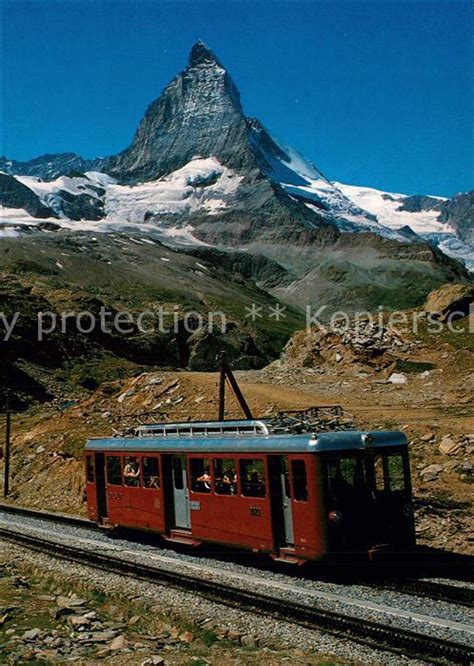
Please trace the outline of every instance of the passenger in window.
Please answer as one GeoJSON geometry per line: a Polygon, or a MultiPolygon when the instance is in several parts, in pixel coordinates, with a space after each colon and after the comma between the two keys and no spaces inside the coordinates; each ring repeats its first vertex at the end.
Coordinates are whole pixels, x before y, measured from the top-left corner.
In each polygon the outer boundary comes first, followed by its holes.
{"type": "Polygon", "coordinates": [[[265,486],[259,475],[258,471],[253,471],[250,476],[250,482],[249,484],[251,491],[252,496],[257,497],[265,497],[265,486]]]}
{"type": "Polygon", "coordinates": [[[157,476],[152,476],[147,480],[146,485],[148,488],[159,489],[160,489],[160,484],[159,477],[157,476]]]}
{"type": "Polygon", "coordinates": [[[225,470],[222,481],[225,491],[224,489],[225,494],[229,494],[234,495],[236,494],[236,476],[234,470],[229,467],[225,470]]]}
{"type": "Polygon", "coordinates": [[[128,463],[125,465],[124,470],[125,484],[128,486],[139,486],[140,467],[138,461],[134,459],[130,459],[128,463]]]}
{"type": "Polygon", "coordinates": [[[203,488],[207,491],[211,491],[211,481],[210,468],[206,467],[203,474],[195,480],[198,482],[203,484],[203,488]]]}

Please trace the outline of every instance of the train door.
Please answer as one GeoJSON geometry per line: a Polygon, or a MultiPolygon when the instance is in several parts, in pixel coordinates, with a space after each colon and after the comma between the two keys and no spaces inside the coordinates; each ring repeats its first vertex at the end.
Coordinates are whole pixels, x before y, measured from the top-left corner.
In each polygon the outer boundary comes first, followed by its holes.
{"type": "Polygon", "coordinates": [[[269,475],[271,487],[272,509],[272,515],[275,540],[278,546],[293,546],[294,542],[293,520],[291,496],[291,490],[288,458],[285,456],[269,456],[268,460],[269,466],[269,475]]]}
{"type": "Polygon", "coordinates": [[[281,458],[280,478],[280,482],[282,494],[283,514],[285,534],[286,545],[294,545],[293,517],[292,512],[291,491],[288,459],[286,456],[281,458]]]}
{"type": "Polygon", "coordinates": [[[108,516],[105,474],[105,457],[104,453],[95,453],[95,474],[97,498],[97,503],[98,523],[108,516]]]}
{"type": "Polygon", "coordinates": [[[191,526],[189,498],[186,457],[184,454],[172,455],[172,481],[175,524],[175,528],[190,529],[191,526]]]}

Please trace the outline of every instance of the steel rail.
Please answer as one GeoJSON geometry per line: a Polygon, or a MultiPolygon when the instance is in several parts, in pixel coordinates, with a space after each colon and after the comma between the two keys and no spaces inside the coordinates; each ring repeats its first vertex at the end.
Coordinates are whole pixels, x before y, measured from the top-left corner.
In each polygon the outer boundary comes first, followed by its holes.
{"type": "Polygon", "coordinates": [[[305,605],[298,602],[285,600],[258,592],[250,591],[220,582],[205,580],[201,577],[132,561],[109,553],[105,555],[85,549],[0,527],[0,536],[6,540],[57,558],[78,563],[104,571],[130,576],[137,579],[151,581],[157,584],[165,584],[203,597],[209,600],[303,626],[310,629],[316,629],[378,649],[382,649],[438,664],[470,664],[474,654],[473,648],[453,641],[447,641],[412,631],[305,605]]]}
{"type": "Polygon", "coordinates": [[[413,578],[403,580],[389,581],[385,580],[381,581],[378,587],[385,589],[407,594],[418,597],[427,597],[434,600],[458,604],[471,608],[474,608],[474,590],[469,587],[463,587],[456,585],[449,585],[449,583],[413,578]]]}
{"type": "MultiPolygon", "coordinates": [[[[398,579],[394,581],[384,580],[377,584],[360,581],[360,583],[377,589],[381,588],[420,597],[427,597],[439,601],[458,604],[472,608],[474,604],[474,591],[469,587],[463,587],[442,582],[438,582],[419,579],[398,579]]],[[[63,513],[59,513],[0,503],[0,512],[24,516],[56,523],[97,530],[98,528],[96,523],[88,519],[63,513]]]]}
{"type": "Polygon", "coordinates": [[[97,524],[89,519],[78,516],[62,513],[30,508],[12,504],[0,503],[0,512],[24,516],[47,521],[79,527],[93,529],[97,529],[97,524]]]}

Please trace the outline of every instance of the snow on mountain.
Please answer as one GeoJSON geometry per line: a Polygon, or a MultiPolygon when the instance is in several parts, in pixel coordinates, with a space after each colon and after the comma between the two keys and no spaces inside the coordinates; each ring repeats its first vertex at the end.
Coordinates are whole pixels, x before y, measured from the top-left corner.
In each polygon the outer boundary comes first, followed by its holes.
{"type": "Polygon", "coordinates": [[[113,184],[107,188],[105,203],[106,218],[117,222],[138,223],[161,216],[177,216],[188,215],[198,211],[211,215],[217,214],[227,206],[227,200],[237,189],[242,179],[234,171],[221,165],[217,158],[203,158],[196,157],[183,167],[165,177],[132,186],[113,184]]]}
{"type": "Polygon", "coordinates": [[[114,178],[100,172],[90,172],[77,176],[63,176],[49,182],[30,176],[16,176],[18,180],[37,194],[41,201],[57,214],[58,218],[38,220],[22,209],[2,208],[2,220],[4,224],[8,223],[13,227],[25,225],[32,226],[49,221],[63,228],[108,232],[119,230],[140,230],[166,237],[175,242],[205,244],[193,237],[192,228],[186,221],[186,217],[198,211],[211,216],[217,214],[227,207],[229,200],[239,187],[242,177],[223,165],[215,158],[201,158],[196,156],[188,164],[165,177],[135,185],[122,185],[114,178]],[[63,211],[63,200],[65,193],[74,197],[86,195],[101,202],[103,206],[103,219],[71,220],[63,211]]]}
{"type": "Polygon", "coordinates": [[[116,181],[103,173],[98,179],[92,179],[86,176],[63,176],[51,181],[44,181],[40,178],[31,176],[16,176],[17,180],[22,183],[38,195],[43,203],[53,210],[59,216],[65,217],[62,205],[63,197],[69,195],[75,197],[83,195],[95,200],[99,200],[104,193],[104,184],[116,181]]]}
{"type": "MultiPolygon", "coordinates": [[[[434,210],[417,212],[411,212],[404,210],[399,210],[403,202],[408,196],[403,194],[386,192],[373,188],[348,185],[340,183],[335,183],[341,192],[361,208],[376,216],[380,223],[393,229],[398,229],[408,225],[417,233],[422,234],[426,233],[447,232],[446,225],[438,221],[439,211],[434,210]]],[[[435,201],[443,202],[447,199],[440,197],[430,197],[435,201]]]]}
{"type": "MultiPolygon", "coordinates": [[[[49,182],[33,176],[15,176],[17,180],[34,192],[45,206],[49,207],[58,216],[39,219],[32,216],[26,210],[2,207],[0,213],[3,228],[2,235],[15,233],[21,226],[32,227],[51,223],[63,228],[103,232],[140,230],[180,244],[205,244],[194,236],[192,227],[186,219],[197,212],[206,216],[215,216],[230,207],[244,177],[222,165],[216,157],[204,158],[196,156],[183,167],[161,178],[133,185],[120,184],[116,179],[102,172],[92,171],[77,175],[63,176],[49,182]],[[64,196],[69,203],[86,198],[87,206],[82,216],[71,218],[70,211],[65,205],[64,196]],[[89,219],[87,212],[95,213],[89,219]]],[[[373,188],[333,183],[293,149],[281,146],[268,134],[260,147],[260,161],[267,176],[288,194],[334,223],[344,232],[368,231],[404,242],[411,240],[397,231],[409,226],[420,238],[438,247],[448,255],[464,261],[470,270],[474,270],[474,255],[471,247],[460,239],[453,228],[439,220],[440,209],[415,211],[400,209],[408,195],[386,192],[373,188]],[[268,150],[268,140],[273,143],[268,150]]],[[[434,205],[443,203],[447,199],[440,197],[431,197],[434,205]]]]}
{"type": "Polygon", "coordinates": [[[343,193],[357,205],[375,216],[380,223],[395,230],[408,227],[412,230],[422,239],[437,247],[447,255],[460,260],[464,262],[469,270],[474,271],[474,248],[468,243],[463,241],[452,226],[442,221],[441,211],[444,203],[449,200],[444,197],[436,196],[422,197],[426,200],[432,200],[432,204],[425,205],[426,209],[435,206],[430,210],[418,210],[412,211],[403,203],[413,198],[408,195],[383,191],[373,188],[334,183],[343,193]]]}
{"type": "Polygon", "coordinates": [[[333,182],[296,151],[275,139],[258,120],[247,118],[241,105],[239,92],[226,69],[207,46],[199,41],[192,48],[187,66],[166,87],[160,96],[149,105],[129,147],[115,156],[87,161],[72,153],[46,155],[24,163],[0,158],[0,168],[6,172],[0,178],[1,230],[37,227],[49,232],[58,227],[98,232],[139,230],[178,243],[208,243],[218,246],[241,248],[256,244],[261,252],[264,245],[271,259],[279,246],[339,242],[339,231],[346,233],[370,232],[356,242],[377,247],[379,243],[374,234],[399,242],[392,245],[393,253],[397,255],[399,243],[412,244],[409,252],[415,255],[420,237],[452,256],[474,262],[470,238],[471,212],[474,208],[474,198],[468,195],[447,201],[439,197],[408,196],[333,182]]]}
{"type": "Polygon", "coordinates": [[[372,214],[352,200],[334,183],[330,181],[313,165],[294,149],[284,145],[272,136],[268,132],[258,121],[251,120],[251,143],[256,153],[260,165],[266,176],[281,187],[289,196],[303,203],[310,209],[332,222],[341,230],[347,232],[368,231],[399,240],[405,240],[390,228],[386,226],[372,214]]]}

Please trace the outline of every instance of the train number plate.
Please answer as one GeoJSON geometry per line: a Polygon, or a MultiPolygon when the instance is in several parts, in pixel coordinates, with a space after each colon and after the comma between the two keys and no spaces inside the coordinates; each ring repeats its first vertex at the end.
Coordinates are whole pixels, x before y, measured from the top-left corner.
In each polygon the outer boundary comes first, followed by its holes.
{"type": "Polygon", "coordinates": [[[251,516],[261,517],[261,508],[259,507],[249,507],[249,512],[251,516]]]}
{"type": "Polygon", "coordinates": [[[196,511],[200,511],[201,507],[201,502],[199,501],[190,501],[190,509],[196,511]]]}
{"type": "Polygon", "coordinates": [[[121,501],[122,499],[122,493],[118,492],[108,491],[107,495],[109,500],[114,500],[121,501]]]}

